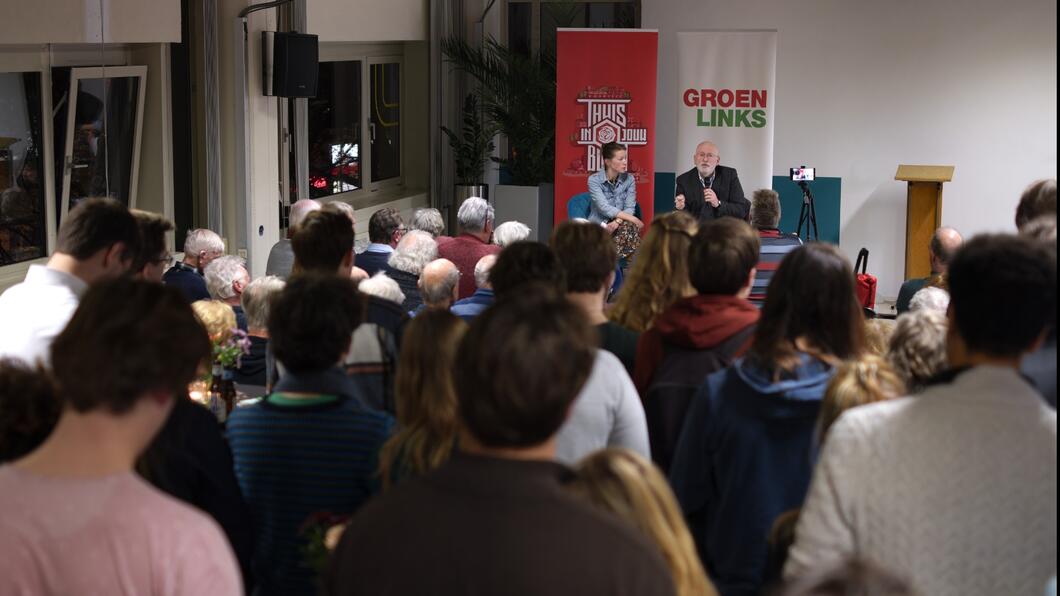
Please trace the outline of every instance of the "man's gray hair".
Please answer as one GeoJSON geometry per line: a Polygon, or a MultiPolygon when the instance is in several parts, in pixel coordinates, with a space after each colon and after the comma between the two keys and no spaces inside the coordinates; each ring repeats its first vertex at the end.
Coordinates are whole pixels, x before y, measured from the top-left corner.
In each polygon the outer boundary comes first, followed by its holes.
{"type": "Polygon", "coordinates": [[[193,229],[187,233],[184,245],[184,251],[185,255],[197,255],[204,250],[208,254],[222,254],[225,250],[224,242],[218,234],[208,229],[193,229]]]}
{"type": "Polygon", "coordinates": [[[531,230],[527,225],[517,221],[509,221],[501,224],[495,228],[493,238],[493,243],[503,248],[517,242],[528,240],[531,230]]]}
{"type": "Polygon", "coordinates": [[[336,200],[330,202],[325,205],[324,209],[333,212],[337,212],[347,216],[354,226],[356,223],[356,216],[354,207],[348,203],[336,200]]]}
{"type": "Polygon", "coordinates": [[[436,238],[444,233],[445,229],[445,225],[441,214],[439,210],[434,208],[420,208],[413,213],[410,224],[410,229],[415,230],[421,230],[436,238]]]}
{"type": "Polygon", "coordinates": [[[399,305],[405,302],[406,297],[402,291],[398,283],[382,272],[378,272],[373,277],[361,281],[357,289],[364,294],[378,297],[382,299],[387,300],[399,305]]]}
{"type": "Polygon", "coordinates": [[[289,228],[293,229],[302,223],[307,215],[312,212],[322,208],[321,202],[311,199],[301,199],[291,205],[289,215],[289,228]]]}
{"type": "Polygon", "coordinates": [[[400,241],[388,260],[388,265],[398,270],[415,275],[419,275],[427,264],[437,258],[437,244],[429,233],[419,230],[415,230],[405,234],[400,241]]]}
{"type": "Polygon", "coordinates": [[[928,310],[938,312],[945,314],[948,309],[950,301],[950,294],[945,290],[939,287],[933,286],[928,286],[916,292],[909,302],[909,311],[915,311],[928,310]]]}
{"type": "Polygon", "coordinates": [[[482,257],[475,265],[474,272],[475,283],[477,288],[485,288],[489,286],[489,276],[490,272],[497,260],[497,255],[490,254],[482,257]]]}
{"type": "Polygon", "coordinates": [[[247,285],[241,296],[241,305],[245,313],[247,320],[248,329],[266,329],[271,306],[285,285],[284,279],[276,276],[266,276],[255,279],[247,285]]]}
{"type": "Polygon", "coordinates": [[[781,217],[781,206],[778,193],[770,189],[760,189],[755,191],[752,196],[751,207],[751,224],[757,229],[773,229],[778,227],[781,217]]]}
{"type": "Polygon", "coordinates": [[[448,301],[452,298],[453,292],[459,282],[460,276],[460,272],[452,262],[444,259],[440,259],[434,262],[445,261],[450,266],[444,277],[432,277],[421,276],[419,287],[424,303],[428,305],[432,305],[444,303],[448,301]]]}
{"type": "Polygon", "coordinates": [[[458,211],[458,221],[460,229],[467,232],[480,232],[484,231],[487,225],[493,223],[495,214],[493,206],[483,199],[478,197],[470,197],[463,202],[458,211]]]}
{"type": "Polygon", "coordinates": [[[233,283],[247,273],[243,259],[237,256],[221,256],[210,262],[205,269],[204,274],[206,285],[212,299],[219,300],[230,299],[236,295],[232,287],[233,283]]]}
{"type": "Polygon", "coordinates": [[[947,360],[946,339],[948,322],[945,314],[930,309],[904,313],[898,317],[888,345],[887,359],[905,381],[910,391],[915,393],[922,389],[928,381],[946,368],[948,364],[947,360]]]}

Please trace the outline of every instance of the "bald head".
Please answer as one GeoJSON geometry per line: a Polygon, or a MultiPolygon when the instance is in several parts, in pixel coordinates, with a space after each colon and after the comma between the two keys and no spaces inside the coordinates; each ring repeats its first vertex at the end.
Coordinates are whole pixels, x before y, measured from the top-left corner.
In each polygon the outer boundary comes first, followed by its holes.
{"type": "Polygon", "coordinates": [[[456,299],[460,274],[455,264],[447,259],[437,259],[429,263],[423,268],[418,284],[424,303],[429,308],[448,309],[456,299]]]}
{"type": "Polygon", "coordinates": [[[937,229],[933,236],[929,247],[931,255],[931,265],[934,272],[940,274],[946,274],[949,263],[963,242],[962,236],[956,229],[949,227],[942,227],[937,229]]]}
{"type": "Polygon", "coordinates": [[[696,168],[702,177],[708,177],[712,175],[720,161],[720,151],[716,144],[710,141],[705,141],[697,145],[693,160],[696,168]]]}
{"type": "Polygon", "coordinates": [[[294,230],[297,226],[301,224],[309,213],[322,209],[322,205],[318,201],[311,199],[303,199],[291,204],[289,216],[289,230],[294,230]]]}

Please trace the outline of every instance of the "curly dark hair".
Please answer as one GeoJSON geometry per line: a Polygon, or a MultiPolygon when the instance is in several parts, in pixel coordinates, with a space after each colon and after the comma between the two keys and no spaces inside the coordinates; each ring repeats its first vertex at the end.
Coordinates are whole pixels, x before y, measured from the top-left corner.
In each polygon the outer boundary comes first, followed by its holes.
{"type": "Polygon", "coordinates": [[[0,463],[16,460],[33,451],[48,437],[57,422],[61,409],[53,381],[41,367],[32,368],[21,361],[13,359],[0,359],[0,463]]]}

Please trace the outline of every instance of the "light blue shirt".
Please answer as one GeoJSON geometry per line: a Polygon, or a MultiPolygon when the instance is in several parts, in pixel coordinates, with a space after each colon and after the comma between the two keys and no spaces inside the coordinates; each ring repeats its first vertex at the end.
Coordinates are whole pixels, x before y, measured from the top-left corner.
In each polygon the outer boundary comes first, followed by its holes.
{"type": "Polygon", "coordinates": [[[634,177],[628,173],[619,174],[613,183],[607,180],[605,171],[600,171],[588,177],[588,189],[591,196],[591,207],[588,219],[594,223],[607,223],[614,219],[621,212],[634,214],[636,206],[636,182],[634,177]]]}

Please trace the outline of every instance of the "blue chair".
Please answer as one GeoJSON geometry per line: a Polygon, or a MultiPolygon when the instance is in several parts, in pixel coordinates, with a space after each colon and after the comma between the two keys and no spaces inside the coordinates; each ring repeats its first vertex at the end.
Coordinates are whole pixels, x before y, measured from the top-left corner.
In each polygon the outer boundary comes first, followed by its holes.
{"type": "MultiPolygon", "coordinates": [[[[568,201],[567,205],[568,219],[587,219],[591,211],[591,194],[586,192],[573,195],[568,201]]],[[[639,219],[642,219],[642,212],[638,201],[635,207],[634,215],[639,219]]]]}

